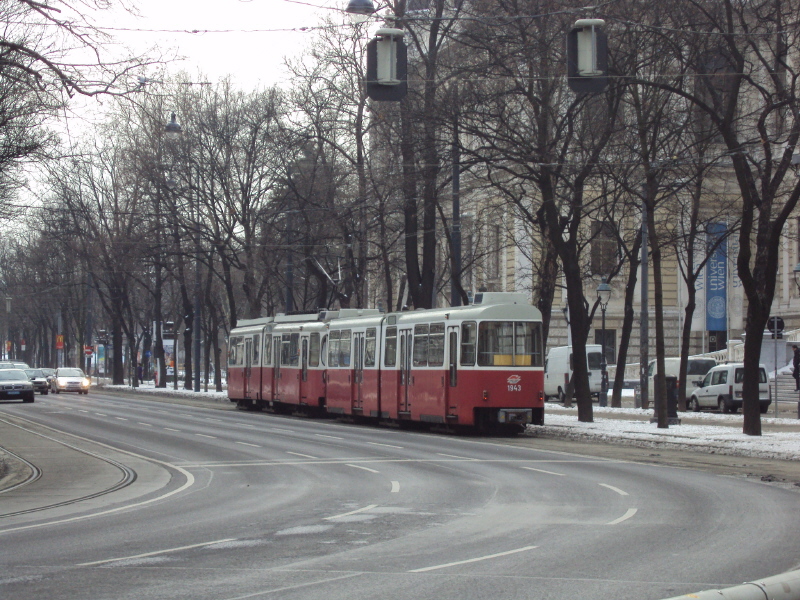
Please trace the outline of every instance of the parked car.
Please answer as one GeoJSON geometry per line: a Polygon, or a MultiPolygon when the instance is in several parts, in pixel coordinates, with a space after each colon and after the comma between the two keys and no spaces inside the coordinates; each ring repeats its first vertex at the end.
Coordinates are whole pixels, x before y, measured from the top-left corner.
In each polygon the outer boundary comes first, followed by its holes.
{"type": "Polygon", "coordinates": [[[34,391],[44,395],[47,395],[49,391],[49,383],[47,378],[41,369],[25,369],[25,373],[27,374],[33,385],[34,391]]]}
{"type": "MultiPolygon", "coordinates": [[[[556,396],[562,403],[565,399],[565,391],[573,373],[573,363],[572,346],[562,346],[549,349],[545,363],[544,392],[546,401],[556,396]]],[[[590,391],[593,397],[598,397],[601,387],[601,376],[602,350],[600,345],[592,344],[587,344],[586,349],[590,391]]]]}
{"type": "MultiPolygon", "coordinates": [[[[709,358],[703,358],[687,357],[687,375],[686,398],[687,406],[690,401],[693,386],[702,382],[703,378],[711,368],[716,367],[716,360],[709,358]]],[[[664,359],[665,363],[665,376],[678,378],[680,367],[680,357],[668,357],[664,359]]],[[[654,402],[656,360],[651,360],[648,366],[648,398],[650,403],[654,402]]]]}
{"type": "Polygon", "coordinates": [[[90,380],[80,368],[64,367],[55,370],[54,378],[51,382],[51,392],[58,394],[62,392],[76,392],[84,394],[88,394],[90,386],[90,380]]]}
{"type": "Polygon", "coordinates": [[[27,403],[34,402],[34,392],[33,385],[24,370],[20,369],[0,369],[0,399],[19,399],[27,403]]]}
{"type": "MultiPolygon", "coordinates": [[[[702,382],[693,391],[690,401],[690,405],[693,411],[697,412],[704,408],[717,408],[721,413],[736,412],[743,406],[743,394],[742,390],[745,371],[744,363],[731,363],[717,366],[709,370],[702,382]]],[[[758,366],[759,372],[759,403],[761,413],[766,413],[771,403],[771,397],[766,369],[763,364],[758,366]]]]}
{"type": "Polygon", "coordinates": [[[26,370],[24,369],[29,369],[30,367],[27,363],[18,361],[12,361],[13,368],[21,369],[26,370]]]}

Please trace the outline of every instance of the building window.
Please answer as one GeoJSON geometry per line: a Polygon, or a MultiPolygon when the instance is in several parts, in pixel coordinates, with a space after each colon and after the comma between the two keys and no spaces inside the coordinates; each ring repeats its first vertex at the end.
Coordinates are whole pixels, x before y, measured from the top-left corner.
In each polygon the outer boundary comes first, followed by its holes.
{"type": "Polygon", "coordinates": [[[618,253],[618,245],[615,228],[613,224],[609,222],[592,222],[592,229],[591,256],[591,273],[594,275],[606,276],[613,272],[617,266],[619,258],[618,253]]]}

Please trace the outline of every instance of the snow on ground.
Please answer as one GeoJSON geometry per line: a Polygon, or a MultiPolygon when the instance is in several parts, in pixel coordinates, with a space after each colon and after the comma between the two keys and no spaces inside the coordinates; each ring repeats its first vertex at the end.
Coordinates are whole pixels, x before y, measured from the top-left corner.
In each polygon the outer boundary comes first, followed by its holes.
{"type": "MultiPolygon", "coordinates": [[[[699,452],[789,460],[800,460],[800,431],[762,431],[762,436],[749,436],[742,433],[742,414],[724,415],[713,413],[681,413],[679,417],[699,421],[708,421],[707,425],[672,425],[666,429],[658,429],[656,424],[648,422],[654,411],[630,408],[593,407],[594,423],[585,423],[577,421],[577,408],[565,408],[559,405],[548,404],[545,408],[545,427],[529,426],[526,433],[533,437],[553,437],[620,444],[641,447],[691,449],[699,452]],[[610,418],[611,415],[623,416],[627,418],[610,418]]],[[[166,388],[156,389],[152,382],[144,382],[135,390],[139,393],[178,396],[197,399],[227,402],[226,392],[195,392],[183,388],[182,381],[176,391],[171,384],[166,388]]],[[[800,426],[798,419],[775,418],[762,416],[762,426],[800,426]]],[[[133,391],[132,387],[106,385],[105,388],[133,391]]]]}
{"type": "MultiPolygon", "coordinates": [[[[577,408],[567,409],[560,407],[546,412],[544,427],[528,426],[527,434],[536,437],[557,437],[587,441],[608,442],[641,447],[694,449],[699,452],[789,460],[800,460],[800,431],[762,431],[762,436],[750,436],[742,433],[742,416],[711,413],[680,413],[678,418],[707,421],[708,425],[683,424],[670,426],[666,429],[659,429],[656,423],[649,423],[654,411],[631,408],[603,408],[595,406],[593,410],[594,423],[585,423],[577,421],[577,408]],[[609,418],[608,414],[629,415],[640,419],[609,418]]],[[[761,417],[762,426],[774,425],[795,426],[800,424],[797,419],[761,417]]]]}

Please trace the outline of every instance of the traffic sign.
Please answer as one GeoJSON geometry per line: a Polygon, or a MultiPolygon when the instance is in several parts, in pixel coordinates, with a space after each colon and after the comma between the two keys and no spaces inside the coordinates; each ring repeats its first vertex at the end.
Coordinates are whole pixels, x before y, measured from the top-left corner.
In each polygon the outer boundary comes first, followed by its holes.
{"type": "Polygon", "coordinates": [[[776,333],[780,333],[784,331],[784,320],[780,317],[774,316],[769,318],[767,325],[770,332],[774,334],[776,333]]]}
{"type": "Polygon", "coordinates": [[[84,352],[86,356],[91,356],[93,353],[93,347],[91,346],[85,346],[84,352]]]}

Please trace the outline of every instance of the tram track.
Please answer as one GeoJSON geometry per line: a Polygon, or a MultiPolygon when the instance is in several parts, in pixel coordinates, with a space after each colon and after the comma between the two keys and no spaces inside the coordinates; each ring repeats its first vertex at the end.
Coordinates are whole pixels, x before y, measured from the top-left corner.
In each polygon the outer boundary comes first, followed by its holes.
{"type": "MultiPolygon", "coordinates": [[[[72,505],[106,495],[128,487],[136,481],[137,477],[136,471],[117,461],[55,438],[22,426],[4,419],[0,419],[1,422],[60,445],[71,450],[96,459],[114,467],[120,471],[121,476],[114,484],[81,496],[61,501],[17,511],[7,512],[0,512],[0,519],[39,512],[55,508],[72,505]]],[[[4,493],[29,485],[42,477],[44,472],[31,462],[4,448],[5,451],[32,469],[32,475],[28,479],[2,491],[4,493]]]]}

